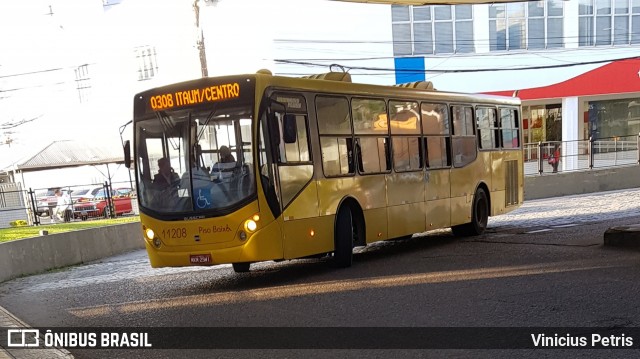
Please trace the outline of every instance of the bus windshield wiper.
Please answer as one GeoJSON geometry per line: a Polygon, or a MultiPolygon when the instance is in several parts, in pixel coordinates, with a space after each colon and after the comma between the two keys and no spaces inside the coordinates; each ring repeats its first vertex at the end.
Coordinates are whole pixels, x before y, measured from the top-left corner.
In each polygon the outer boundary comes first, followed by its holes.
{"type": "Polygon", "coordinates": [[[176,141],[173,137],[167,135],[167,133],[175,129],[175,124],[167,114],[163,111],[156,112],[156,114],[162,126],[165,135],[168,139],[168,141],[171,145],[174,150],[180,150],[180,143],[176,141]]]}
{"type": "Polygon", "coordinates": [[[198,134],[196,140],[196,142],[199,142],[208,124],[211,120],[213,117],[216,110],[215,106],[214,109],[210,112],[205,121],[204,124],[200,125],[202,126],[199,133],[198,134]]]}

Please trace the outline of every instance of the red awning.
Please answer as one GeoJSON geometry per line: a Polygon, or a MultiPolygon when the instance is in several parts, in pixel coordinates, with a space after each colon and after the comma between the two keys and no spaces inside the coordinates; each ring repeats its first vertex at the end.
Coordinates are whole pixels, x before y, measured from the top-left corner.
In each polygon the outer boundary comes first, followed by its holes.
{"type": "MultiPolygon", "coordinates": [[[[587,72],[568,80],[548,86],[534,88],[522,89],[518,91],[517,97],[523,100],[530,100],[549,99],[582,96],[590,96],[640,92],[640,59],[635,59],[615,61],[603,66],[587,72]]],[[[487,92],[489,94],[507,96],[511,97],[515,90],[487,92]]]]}

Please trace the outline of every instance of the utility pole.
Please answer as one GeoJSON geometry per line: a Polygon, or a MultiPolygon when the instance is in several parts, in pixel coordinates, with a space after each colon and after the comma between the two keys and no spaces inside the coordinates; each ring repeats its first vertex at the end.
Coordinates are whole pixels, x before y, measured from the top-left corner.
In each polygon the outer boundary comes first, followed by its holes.
{"type": "Polygon", "coordinates": [[[208,71],[207,64],[205,47],[203,30],[200,26],[200,8],[198,4],[198,0],[194,0],[193,6],[195,17],[197,34],[198,38],[196,42],[199,53],[199,57],[201,66],[201,73],[203,78],[208,76],[208,71]]]}

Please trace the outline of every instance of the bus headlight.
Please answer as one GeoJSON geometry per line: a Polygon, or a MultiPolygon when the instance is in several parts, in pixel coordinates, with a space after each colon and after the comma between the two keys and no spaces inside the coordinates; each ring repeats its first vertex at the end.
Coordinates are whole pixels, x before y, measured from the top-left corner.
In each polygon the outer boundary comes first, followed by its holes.
{"type": "Polygon", "coordinates": [[[156,248],[160,248],[161,244],[162,244],[160,239],[158,238],[154,238],[153,240],[153,244],[156,248]]]}
{"type": "Polygon", "coordinates": [[[246,220],[244,224],[244,229],[250,233],[252,233],[256,231],[258,226],[257,223],[260,219],[260,218],[259,214],[254,214],[251,218],[246,220]]]}
{"type": "Polygon", "coordinates": [[[250,219],[251,220],[247,220],[245,224],[245,228],[250,232],[254,232],[257,228],[257,224],[254,220],[250,219]]]}
{"type": "Polygon", "coordinates": [[[155,233],[151,228],[147,228],[145,231],[145,236],[146,236],[148,240],[153,240],[155,237],[155,233]]]}

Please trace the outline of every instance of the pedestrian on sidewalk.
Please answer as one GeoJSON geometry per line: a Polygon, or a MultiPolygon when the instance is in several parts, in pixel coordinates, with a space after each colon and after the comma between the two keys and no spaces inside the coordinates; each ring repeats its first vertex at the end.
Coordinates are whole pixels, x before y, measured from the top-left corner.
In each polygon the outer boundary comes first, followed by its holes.
{"type": "Polygon", "coordinates": [[[553,153],[549,156],[548,163],[552,166],[552,170],[553,174],[558,172],[558,167],[560,159],[560,147],[558,144],[554,145],[554,149],[553,153]]]}

